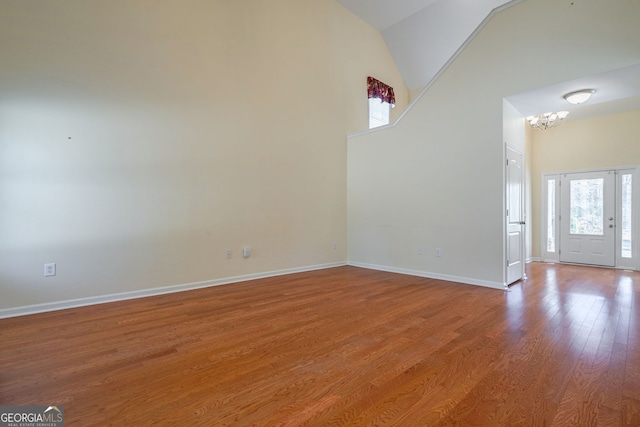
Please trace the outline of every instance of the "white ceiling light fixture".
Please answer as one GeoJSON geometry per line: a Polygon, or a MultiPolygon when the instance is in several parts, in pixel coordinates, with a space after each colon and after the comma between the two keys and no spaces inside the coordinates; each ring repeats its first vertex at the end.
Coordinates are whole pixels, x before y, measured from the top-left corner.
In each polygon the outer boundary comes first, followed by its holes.
{"type": "Polygon", "coordinates": [[[574,105],[582,104],[588,100],[596,90],[592,89],[584,89],[582,90],[576,91],[565,94],[563,98],[568,102],[574,105]]]}
{"type": "Polygon", "coordinates": [[[569,113],[568,111],[561,111],[557,112],[550,112],[538,115],[526,117],[528,122],[532,128],[540,130],[546,130],[552,127],[555,127],[561,124],[564,119],[566,118],[569,113]]]}

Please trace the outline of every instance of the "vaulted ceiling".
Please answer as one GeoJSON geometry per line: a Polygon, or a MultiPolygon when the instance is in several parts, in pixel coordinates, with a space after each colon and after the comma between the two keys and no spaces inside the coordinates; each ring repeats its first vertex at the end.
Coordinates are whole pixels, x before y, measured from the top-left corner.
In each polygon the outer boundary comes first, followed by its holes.
{"type": "Polygon", "coordinates": [[[424,86],[429,82],[473,33],[493,9],[513,2],[508,0],[339,0],[337,1],[381,32],[402,75],[409,90],[415,90],[424,86]]]}
{"type": "Polygon", "coordinates": [[[393,1],[385,0],[338,0],[338,2],[353,12],[378,30],[382,31],[433,4],[439,0],[397,0],[393,1]]]}
{"type": "MultiPolygon", "coordinates": [[[[338,0],[341,4],[380,31],[410,91],[416,91],[429,83],[474,33],[494,9],[514,5],[524,0],[338,0]]],[[[620,70],[615,70],[595,76],[588,76],[572,81],[511,96],[506,99],[525,116],[551,111],[570,110],[569,120],[640,108],[640,64],[620,70]],[[573,107],[565,102],[561,96],[569,91],[593,87],[597,91],[588,104],[573,107]]]]}

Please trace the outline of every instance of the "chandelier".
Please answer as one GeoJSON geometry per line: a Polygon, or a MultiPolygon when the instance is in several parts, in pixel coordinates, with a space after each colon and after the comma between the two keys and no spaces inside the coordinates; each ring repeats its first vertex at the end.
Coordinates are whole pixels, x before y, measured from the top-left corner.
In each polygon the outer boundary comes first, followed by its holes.
{"type": "Polygon", "coordinates": [[[550,112],[538,115],[532,116],[527,117],[527,120],[532,128],[536,129],[543,130],[560,125],[570,112],[567,111],[561,111],[557,112],[550,112]]]}

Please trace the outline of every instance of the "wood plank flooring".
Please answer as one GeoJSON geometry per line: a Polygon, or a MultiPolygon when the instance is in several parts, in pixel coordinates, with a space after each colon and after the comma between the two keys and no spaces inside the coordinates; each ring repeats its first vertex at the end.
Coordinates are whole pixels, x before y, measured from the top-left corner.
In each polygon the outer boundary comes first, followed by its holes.
{"type": "Polygon", "coordinates": [[[0,320],[0,405],[64,405],[67,426],[301,426],[435,426],[640,425],[640,273],[556,264],[533,263],[528,266],[528,279],[511,287],[510,292],[350,267],[342,267],[140,299],[0,320]]]}

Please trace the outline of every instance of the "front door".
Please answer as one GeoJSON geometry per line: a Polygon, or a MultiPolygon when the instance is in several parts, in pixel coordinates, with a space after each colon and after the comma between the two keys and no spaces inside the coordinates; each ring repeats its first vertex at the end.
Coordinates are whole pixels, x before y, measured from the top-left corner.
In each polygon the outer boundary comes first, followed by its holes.
{"type": "Polygon", "coordinates": [[[524,246],[523,229],[525,225],[523,207],[523,178],[524,172],[523,167],[522,154],[507,146],[506,179],[506,193],[507,219],[506,246],[507,258],[506,262],[507,268],[507,284],[513,283],[523,278],[524,274],[524,246]]]}
{"type": "Polygon", "coordinates": [[[611,171],[563,174],[560,180],[561,191],[560,242],[560,261],[565,262],[606,266],[615,266],[615,173],[611,171]]]}

